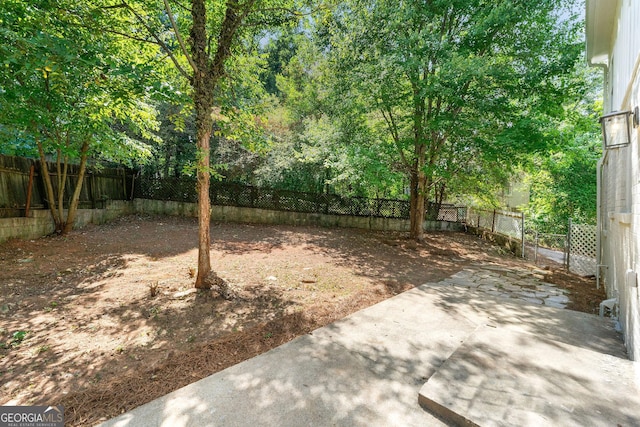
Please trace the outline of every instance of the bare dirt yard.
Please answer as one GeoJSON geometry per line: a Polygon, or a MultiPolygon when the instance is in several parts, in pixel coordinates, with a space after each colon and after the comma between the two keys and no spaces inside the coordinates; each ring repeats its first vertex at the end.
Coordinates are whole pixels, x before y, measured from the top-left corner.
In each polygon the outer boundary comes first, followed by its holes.
{"type": "MultiPolygon", "coordinates": [[[[351,313],[423,283],[441,280],[473,263],[484,262],[507,266],[521,266],[527,263],[476,237],[462,233],[444,232],[427,234],[424,244],[411,241],[402,233],[320,228],[217,223],[212,225],[212,260],[214,270],[231,284],[237,297],[229,302],[213,292],[196,292],[193,287],[196,258],[197,222],[190,218],[130,216],[105,225],[87,227],[66,236],[0,243],[0,405],[63,404],[68,425],[91,425],[117,415],[206,376],[261,353],[351,313]]],[[[546,279],[570,291],[571,309],[594,313],[604,296],[591,279],[577,277],[552,266],[546,279]]]]}

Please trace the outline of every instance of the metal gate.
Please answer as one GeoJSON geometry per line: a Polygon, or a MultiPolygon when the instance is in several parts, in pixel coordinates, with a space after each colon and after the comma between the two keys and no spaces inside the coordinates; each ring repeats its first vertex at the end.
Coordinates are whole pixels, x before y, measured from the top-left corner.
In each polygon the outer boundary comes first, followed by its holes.
{"type": "Polygon", "coordinates": [[[532,239],[534,245],[529,245],[533,251],[533,256],[534,262],[538,263],[538,256],[541,256],[548,260],[550,260],[562,265],[566,268],[567,264],[567,257],[568,247],[566,234],[560,234],[542,233],[534,232],[532,239]]]}

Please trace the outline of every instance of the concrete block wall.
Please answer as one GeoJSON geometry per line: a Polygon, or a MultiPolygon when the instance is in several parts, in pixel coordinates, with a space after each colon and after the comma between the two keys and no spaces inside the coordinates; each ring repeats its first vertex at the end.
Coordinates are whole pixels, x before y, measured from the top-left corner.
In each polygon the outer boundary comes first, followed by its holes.
{"type": "MultiPolygon", "coordinates": [[[[215,221],[266,224],[299,225],[309,225],[336,228],[356,228],[372,230],[403,231],[409,231],[409,220],[367,217],[360,217],[292,212],[216,205],[211,208],[211,220],[215,221]]],[[[133,203],[135,212],[142,214],[156,214],[197,217],[197,204],[191,203],[142,199],[135,199],[133,203]]],[[[425,230],[434,231],[461,230],[461,224],[443,221],[424,221],[425,230]]]]}
{"type": "Polygon", "coordinates": [[[133,202],[133,206],[135,213],[141,214],[164,215],[194,217],[198,217],[197,204],[193,203],[169,201],[145,199],[136,198],[133,202]]]}
{"type": "MultiPolygon", "coordinates": [[[[46,210],[32,210],[29,217],[11,218],[0,218],[0,243],[13,238],[24,239],[33,239],[52,234],[55,228],[50,211],[46,210]]],[[[134,213],[132,202],[126,201],[117,201],[107,201],[104,209],[79,209],[77,213],[75,224],[75,228],[81,228],[89,224],[101,224],[122,216],[134,213]]]]}
{"type": "Polygon", "coordinates": [[[50,215],[49,211],[32,211],[29,217],[0,218],[0,243],[14,238],[25,239],[32,239],[41,237],[50,234],[54,231],[54,227],[53,223],[50,219],[50,215]],[[44,212],[47,216],[40,215],[44,212]]]}
{"type": "MultiPolygon", "coordinates": [[[[409,220],[383,218],[346,216],[291,212],[227,206],[211,206],[211,221],[265,224],[300,225],[309,225],[333,228],[355,228],[371,230],[408,232],[409,228],[409,220]]],[[[197,204],[191,203],[143,199],[136,199],[132,202],[126,201],[107,201],[105,209],[79,209],[74,228],[81,228],[89,224],[101,224],[126,215],[134,214],[169,215],[191,217],[197,217],[197,204]]],[[[54,226],[49,210],[33,210],[28,218],[0,218],[0,243],[13,238],[32,239],[48,235],[54,232],[54,226]]],[[[425,221],[424,226],[425,231],[456,231],[462,228],[460,224],[443,221],[425,221]]]]}
{"type": "Polygon", "coordinates": [[[496,233],[493,233],[489,230],[477,227],[467,226],[467,231],[480,237],[485,240],[487,240],[497,244],[503,247],[508,251],[512,253],[518,257],[522,257],[522,241],[509,236],[496,233]]]}

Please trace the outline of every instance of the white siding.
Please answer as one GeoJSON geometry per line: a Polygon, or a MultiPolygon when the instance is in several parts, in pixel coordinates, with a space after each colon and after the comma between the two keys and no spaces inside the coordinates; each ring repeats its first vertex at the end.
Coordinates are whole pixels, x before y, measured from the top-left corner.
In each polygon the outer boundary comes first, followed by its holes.
{"type": "MultiPolygon", "coordinates": [[[[631,146],[609,150],[603,157],[602,183],[599,193],[600,200],[602,264],[607,266],[602,270],[608,296],[619,298],[619,318],[623,331],[629,355],[634,360],[640,360],[640,303],[636,284],[640,270],[640,165],[638,143],[640,139],[640,127],[633,129],[631,146]],[[628,275],[629,269],[636,273],[628,275]]],[[[619,110],[631,110],[640,104],[640,73],[637,69],[640,53],[640,0],[621,0],[614,33],[613,45],[606,74],[605,96],[604,105],[607,112],[619,110]]]]}
{"type": "Polygon", "coordinates": [[[640,6],[637,0],[623,0],[621,3],[620,12],[617,22],[617,26],[614,30],[616,33],[614,40],[614,45],[610,61],[610,68],[609,75],[612,92],[610,103],[605,104],[611,105],[611,110],[624,109],[623,100],[633,73],[636,61],[640,52],[640,6]]]}

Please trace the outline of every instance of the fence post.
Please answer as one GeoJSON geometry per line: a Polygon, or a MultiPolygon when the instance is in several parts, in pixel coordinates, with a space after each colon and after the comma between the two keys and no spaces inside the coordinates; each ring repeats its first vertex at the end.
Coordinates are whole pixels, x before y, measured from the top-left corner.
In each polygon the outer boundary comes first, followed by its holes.
{"type": "Polygon", "coordinates": [[[495,233],[495,225],[496,215],[496,211],[494,208],[493,212],[492,223],[491,232],[494,233],[495,233]]]}
{"type": "Polygon", "coordinates": [[[95,185],[95,175],[92,170],[91,172],[87,173],[86,173],[84,178],[86,183],[86,187],[88,196],[91,203],[91,209],[96,209],[95,185]]]}
{"type": "Polygon", "coordinates": [[[522,257],[524,260],[525,256],[525,216],[523,211],[521,214],[521,226],[522,246],[522,257]]]}
{"type": "Polygon", "coordinates": [[[124,199],[122,200],[127,200],[127,191],[126,172],[126,168],[122,168],[122,182],[123,188],[122,186],[123,191],[123,195],[124,199]]]}
{"type": "Polygon", "coordinates": [[[534,263],[537,264],[537,255],[538,253],[539,237],[537,229],[535,232],[535,240],[534,259],[534,263]]]}
{"type": "Polygon", "coordinates": [[[33,183],[35,168],[34,164],[32,163],[30,167],[29,179],[28,183],[26,200],[25,211],[25,217],[28,217],[29,215],[30,208],[33,183]]]}

